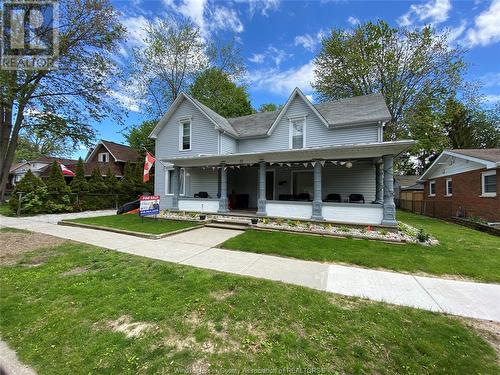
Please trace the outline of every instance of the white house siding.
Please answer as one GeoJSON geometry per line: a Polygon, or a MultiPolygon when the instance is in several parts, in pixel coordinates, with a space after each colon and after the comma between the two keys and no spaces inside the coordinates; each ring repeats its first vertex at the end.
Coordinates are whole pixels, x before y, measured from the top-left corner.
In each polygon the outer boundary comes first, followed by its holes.
{"type": "Polygon", "coordinates": [[[186,170],[189,175],[189,181],[185,181],[188,188],[187,195],[185,196],[192,197],[197,193],[203,191],[208,193],[210,198],[217,198],[218,190],[218,171],[211,168],[204,169],[200,168],[190,168],[186,170]]]}
{"type": "Polygon", "coordinates": [[[332,203],[323,203],[322,211],[322,215],[325,220],[357,224],[364,224],[377,225],[381,224],[383,217],[383,209],[381,205],[366,205],[361,204],[357,205],[352,204],[332,203]]]}
{"type": "Polygon", "coordinates": [[[237,140],[226,134],[222,134],[221,137],[221,153],[224,154],[232,154],[237,153],[237,140]]]}
{"type": "Polygon", "coordinates": [[[337,129],[328,129],[318,117],[300,97],[295,97],[270,136],[266,137],[251,139],[243,139],[238,141],[238,153],[262,152],[274,150],[284,150],[289,149],[289,117],[306,115],[306,147],[322,147],[342,144],[379,142],[379,125],[376,123],[370,125],[359,127],[345,127],[337,129]]]}
{"type": "Polygon", "coordinates": [[[197,156],[201,154],[218,154],[218,132],[212,122],[189,101],[185,100],[180,105],[177,110],[161,130],[157,136],[156,141],[156,158],[182,157],[188,157],[197,156]],[[179,120],[191,116],[191,125],[192,129],[191,142],[191,150],[183,151],[179,151],[179,120]]]}
{"type": "Polygon", "coordinates": [[[278,217],[298,219],[310,219],[312,215],[312,203],[308,202],[270,201],[266,201],[266,212],[267,216],[274,217],[278,217]]]}
{"type": "Polygon", "coordinates": [[[219,199],[208,199],[188,198],[184,198],[180,197],[178,205],[180,211],[190,211],[208,213],[216,213],[219,208],[219,199]]]}
{"type": "Polygon", "coordinates": [[[353,165],[350,169],[343,166],[337,166],[327,163],[323,169],[322,180],[322,187],[323,199],[329,193],[335,193],[340,194],[343,200],[348,198],[350,194],[363,194],[366,203],[370,203],[375,200],[376,191],[375,180],[375,168],[372,161],[362,161],[353,161],[353,165]]]}

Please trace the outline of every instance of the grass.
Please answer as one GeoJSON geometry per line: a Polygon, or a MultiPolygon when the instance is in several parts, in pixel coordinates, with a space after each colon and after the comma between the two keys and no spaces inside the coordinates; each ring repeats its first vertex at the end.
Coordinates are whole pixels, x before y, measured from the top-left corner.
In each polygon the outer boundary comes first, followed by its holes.
{"type": "Polygon", "coordinates": [[[12,210],[8,203],[4,202],[0,203],[0,215],[7,216],[15,216],[15,212],[13,211],[12,210]]]}
{"type": "Polygon", "coordinates": [[[435,275],[455,275],[488,282],[500,282],[500,239],[494,236],[440,220],[400,211],[397,219],[421,229],[422,228],[440,241],[439,245],[431,247],[414,244],[403,245],[364,240],[344,239],[274,232],[248,231],[225,242],[222,247],[228,249],[234,249],[252,252],[278,255],[316,261],[348,263],[373,268],[383,268],[397,271],[416,272],[423,272],[435,275]]]}
{"type": "Polygon", "coordinates": [[[166,263],[105,250],[83,244],[68,243],[26,254],[19,264],[0,268],[0,336],[16,350],[21,360],[30,365],[40,374],[87,374],[91,373],[134,374],[183,373],[194,370],[236,369],[240,373],[249,369],[268,369],[293,368],[329,370],[321,373],[438,374],[499,374],[494,349],[458,319],[416,309],[397,307],[329,294],[300,287],[166,263]],[[125,336],[135,322],[147,328],[138,337],[125,336]],[[35,257],[38,265],[33,267],[35,257]]]}
{"type": "Polygon", "coordinates": [[[31,232],[27,230],[14,228],[10,227],[4,227],[0,228],[0,233],[23,233],[27,234],[31,233],[31,232]]]}
{"type": "Polygon", "coordinates": [[[84,224],[96,225],[103,227],[113,228],[131,231],[152,234],[161,234],[175,231],[192,227],[199,225],[199,223],[187,221],[181,221],[161,219],[156,220],[153,218],[144,217],[144,222],[138,215],[128,214],[123,215],[115,215],[95,217],[72,219],[67,221],[84,224]]]}

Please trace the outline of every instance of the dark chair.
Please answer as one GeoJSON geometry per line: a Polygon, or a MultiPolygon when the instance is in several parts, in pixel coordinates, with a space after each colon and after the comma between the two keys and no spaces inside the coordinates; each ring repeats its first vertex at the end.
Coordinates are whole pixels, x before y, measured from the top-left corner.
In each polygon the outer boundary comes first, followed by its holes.
{"type": "Polygon", "coordinates": [[[341,198],[340,194],[332,193],[329,194],[328,193],[324,201],[327,202],[335,202],[339,203],[341,202],[341,198]]]}
{"type": "Polygon", "coordinates": [[[310,194],[308,193],[299,193],[296,198],[299,201],[309,201],[310,199],[310,194]]]}
{"type": "Polygon", "coordinates": [[[350,194],[349,197],[349,203],[363,203],[364,205],[365,201],[364,196],[361,194],[350,194]]]}
{"type": "Polygon", "coordinates": [[[202,191],[199,192],[195,194],[194,193],[194,198],[208,198],[208,192],[202,191]]]}

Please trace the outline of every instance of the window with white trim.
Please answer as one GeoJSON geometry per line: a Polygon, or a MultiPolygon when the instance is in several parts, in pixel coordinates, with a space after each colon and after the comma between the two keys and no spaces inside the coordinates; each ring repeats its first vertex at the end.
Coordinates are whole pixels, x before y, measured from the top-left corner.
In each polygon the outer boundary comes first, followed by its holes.
{"type": "Polygon", "coordinates": [[[436,194],[436,182],[434,181],[430,181],[429,184],[429,196],[435,196],[436,194]]]}
{"type": "Polygon", "coordinates": [[[447,178],[445,184],[445,188],[446,196],[452,196],[452,178],[447,178]]]}
{"type": "Polygon", "coordinates": [[[484,172],[481,174],[482,186],[482,196],[488,197],[492,197],[496,196],[496,188],[497,190],[496,181],[496,171],[494,170],[492,171],[484,172]]]}
{"type": "Polygon", "coordinates": [[[191,150],[191,120],[189,119],[184,119],[179,121],[179,149],[180,151],[184,151],[191,150]]]}
{"type": "Polygon", "coordinates": [[[291,118],[290,122],[289,149],[300,149],[305,147],[305,137],[306,121],[305,117],[301,117],[297,118],[291,118]]]}
{"type": "Polygon", "coordinates": [[[106,163],[109,162],[109,153],[105,152],[103,153],[99,153],[98,156],[98,162],[102,162],[106,163]]]}
{"type": "MultiPolygon", "coordinates": [[[[167,169],[165,175],[165,189],[166,195],[173,195],[174,192],[173,185],[175,169],[167,169]]],[[[180,172],[179,196],[184,196],[185,194],[185,169],[181,167],[180,172]]]]}

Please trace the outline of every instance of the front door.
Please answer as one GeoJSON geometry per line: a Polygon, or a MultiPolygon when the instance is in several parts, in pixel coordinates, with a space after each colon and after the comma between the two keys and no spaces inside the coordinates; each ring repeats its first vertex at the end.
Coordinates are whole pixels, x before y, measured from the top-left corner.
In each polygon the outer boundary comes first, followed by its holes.
{"type": "Polygon", "coordinates": [[[274,170],[269,170],[271,171],[266,171],[266,200],[274,200],[274,170]]]}

